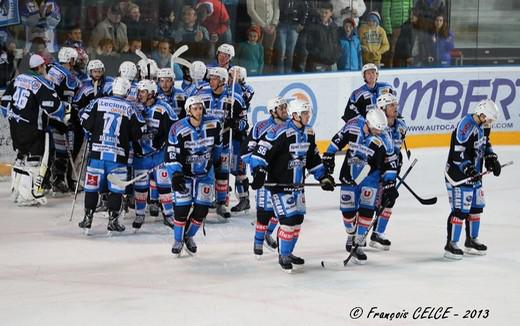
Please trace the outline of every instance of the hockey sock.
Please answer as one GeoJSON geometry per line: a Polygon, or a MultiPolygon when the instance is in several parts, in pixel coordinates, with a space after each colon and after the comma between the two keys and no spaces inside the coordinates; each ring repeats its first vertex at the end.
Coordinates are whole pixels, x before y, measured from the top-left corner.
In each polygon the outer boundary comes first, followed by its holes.
{"type": "Polygon", "coordinates": [[[186,231],[186,237],[189,238],[195,236],[195,235],[199,229],[202,223],[202,221],[195,220],[194,218],[190,218],[190,223],[186,231]]]}
{"type": "Polygon", "coordinates": [[[279,247],[279,251],[281,256],[287,256],[291,254],[292,242],[293,235],[294,231],[294,227],[292,226],[285,225],[281,225],[278,230],[279,247]]]}
{"type": "Polygon", "coordinates": [[[172,216],[173,214],[173,199],[172,194],[169,189],[165,188],[158,188],[159,195],[159,199],[163,209],[163,214],[166,216],[172,216]]]}
{"type": "Polygon", "coordinates": [[[84,201],[85,205],[85,209],[94,210],[95,210],[97,205],[98,199],[98,193],[96,192],[85,192],[85,197],[84,201]]]}
{"type": "Polygon", "coordinates": [[[295,225],[294,228],[293,234],[293,238],[291,242],[290,254],[291,253],[295,250],[294,249],[296,244],[298,240],[300,231],[301,229],[301,224],[299,225],[295,225]]]}
{"type": "Polygon", "coordinates": [[[248,198],[249,196],[248,189],[248,185],[249,183],[247,178],[243,175],[240,175],[235,177],[235,190],[238,195],[239,198],[248,198]]]}
{"type": "Polygon", "coordinates": [[[460,239],[463,221],[457,217],[452,215],[448,218],[448,240],[452,242],[458,242],[460,239]]]}
{"type": "Polygon", "coordinates": [[[144,191],[140,189],[135,189],[134,192],[135,207],[135,211],[136,215],[145,215],[145,211],[147,198],[147,192],[145,189],[144,191]]]}
{"type": "Polygon", "coordinates": [[[150,179],[150,201],[159,201],[159,193],[156,181],[152,179],[150,179]]]}
{"type": "Polygon", "coordinates": [[[255,230],[255,235],[254,240],[255,244],[259,244],[262,245],[264,241],[267,228],[269,228],[265,225],[261,224],[257,220],[255,230]]]}
{"type": "Polygon", "coordinates": [[[266,233],[267,235],[271,235],[275,229],[278,224],[278,219],[274,216],[270,218],[269,223],[267,226],[267,230],[266,233]]]}
{"type": "Polygon", "coordinates": [[[215,184],[216,192],[216,199],[217,203],[225,203],[227,199],[228,191],[228,180],[223,180],[217,179],[215,184]]]}
{"type": "Polygon", "coordinates": [[[343,222],[347,233],[354,233],[356,229],[355,224],[356,217],[355,213],[343,213],[343,222]]]}
{"type": "Polygon", "coordinates": [[[108,198],[107,207],[109,211],[119,212],[121,210],[122,200],[122,194],[116,193],[109,193],[108,198]]]}
{"type": "Polygon", "coordinates": [[[479,233],[480,221],[480,214],[472,214],[465,220],[466,230],[466,237],[469,238],[469,237],[473,239],[478,238],[479,233]]]}
{"type": "Polygon", "coordinates": [[[357,225],[358,226],[357,229],[356,238],[360,237],[359,238],[364,236],[367,232],[372,220],[372,218],[359,215],[358,214],[357,225]]]}
{"type": "Polygon", "coordinates": [[[176,242],[182,242],[184,237],[184,231],[186,223],[186,221],[180,221],[176,219],[174,221],[173,236],[176,242]]]}
{"type": "Polygon", "coordinates": [[[377,222],[377,226],[375,228],[375,232],[383,235],[386,229],[387,225],[392,213],[392,209],[390,208],[385,208],[381,213],[378,218],[377,222]]]}

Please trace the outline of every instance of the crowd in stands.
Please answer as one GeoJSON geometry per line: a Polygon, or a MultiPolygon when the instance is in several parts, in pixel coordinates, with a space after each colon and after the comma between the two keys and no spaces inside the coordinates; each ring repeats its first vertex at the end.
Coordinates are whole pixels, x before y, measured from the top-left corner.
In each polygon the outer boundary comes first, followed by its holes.
{"type": "MultiPolygon", "coordinates": [[[[39,54],[48,61],[52,61],[62,45],[75,47],[79,54],[79,64],[85,66],[90,58],[104,61],[108,74],[113,74],[121,61],[128,60],[136,62],[141,58],[135,53],[139,49],[157,62],[159,67],[169,66],[169,57],[180,45],[187,44],[190,49],[182,56],[189,60],[210,60],[221,43],[232,43],[236,49],[235,62],[247,68],[249,75],[358,70],[366,63],[374,63],[382,67],[408,67],[447,66],[451,64],[450,52],[454,47],[454,35],[449,29],[448,8],[443,0],[219,0],[166,0],[98,1],[91,5],[85,2],[49,0],[45,1],[20,0],[22,24],[0,28],[0,86],[19,72],[27,71],[27,60],[33,52],[39,54]]],[[[181,80],[182,70],[176,66],[176,77],[181,80]]]]}

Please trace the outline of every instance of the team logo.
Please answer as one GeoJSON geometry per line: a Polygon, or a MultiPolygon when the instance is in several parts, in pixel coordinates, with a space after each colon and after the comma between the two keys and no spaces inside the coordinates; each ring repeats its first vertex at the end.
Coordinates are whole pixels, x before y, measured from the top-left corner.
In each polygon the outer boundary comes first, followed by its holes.
{"type": "Polygon", "coordinates": [[[352,196],[348,194],[344,194],[342,195],[341,196],[341,200],[347,202],[352,200],[352,196]]]}
{"type": "Polygon", "coordinates": [[[166,171],[162,171],[161,173],[161,177],[166,178],[168,177],[168,173],[166,171]]]}
{"type": "Polygon", "coordinates": [[[292,196],[286,199],[288,200],[286,201],[288,205],[292,205],[295,204],[295,200],[292,196]]]}
{"type": "Polygon", "coordinates": [[[466,202],[471,203],[472,201],[472,196],[470,195],[468,195],[465,199],[466,202]]]}
{"type": "Polygon", "coordinates": [[[98,181],[99,177],[96,175],[87,174],[87,185],[90,186],[96,186],[98,185],[98,181]]]}
{"type": "Polygon", "coordinates": [[[369,189],[364,189],[366,190],[363,190],[362,194],[364,198],[371,198],[373,194],[373,191],[369,189]]]}
{"type": "Polygon", "coordinates": [[[202,192],[206,195],[210,194],[211,190],[208,186],[204,186],[202,190],[202,192]]]}

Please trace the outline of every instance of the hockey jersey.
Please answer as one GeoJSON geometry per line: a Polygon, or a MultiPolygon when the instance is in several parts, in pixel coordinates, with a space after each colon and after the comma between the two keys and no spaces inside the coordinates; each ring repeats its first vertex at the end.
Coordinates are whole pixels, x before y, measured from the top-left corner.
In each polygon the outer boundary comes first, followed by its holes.
{"type": "Polygon", "coordinates": [[[159,90],[157,96],[157,100],[160,100],[168,104],[172,109],[177,117],[181,118],[185,116],[184,110],[184,106],[186,97],[183,91],[172,86],[172,90],[171,94],[166,94],[159,86],[159,90]]]}
{"type": "Polygon", "coordinates": [[[277,125],[274,118],[270,116],[270,118],[263,120],[257,122],[249,132],[247,142],[243,142],[243,147],[241,150],[241,157],[243,161],[249,165],[250,157],[258,144],[259,140],[261,140],[273,127],[277,125]]]}
{"type": "Polygon", "coordinates": [[[49,65],[48,75],[48,79],[53,83],[60,99],[65,102],[72,103],[74,97],[80,87],[80,83],[76,76],[75,76],[67,69],[60,64],[55,62],[49,65]]]}
{"type": "MultiPolygon", "coordinates": [[[[292,120],[273,127],[268,131],[264,139],[260,140],[250,158],[250,166],[253,171],[258,168],[261,167],[267,170],[267,183],[303,184],[305,180],[305,169],[308,169],[311,174],[319,181],[326,173],[319,154],[315,141],[315,135],[313,129],[309,127],[298,128],[292,120]]],[[[273,193],[284,191],[284,187],[270,187],[265,187],[273,193]]]]}
{"type": "Polygon", "coordinates": [[[369,109],[376,108],[377,98],[381,95],[387,93],[397,94],[390,84],[382,82],[377,82],[373,88],[370,88],[365,84],[352,92],[344,111],[342,118],[345,122],[347,122],[354,117],[360,115],[365,118],[366,113],[369,109]]]}
{"type": "Polygon", "coordinates": [[[398,160],[397,156],[394,151],[394,147],[391,138],[387,138],[385,142],[382,137],[365,133],[364,128],[366,121],[364,117],[358,116],[349,120],[341,130],[333,136],[331,142],[326,151],[328,154],[333,154],[342,149],[348,145],[348,149],[346,153],[344,161],[341,168],[340,177],[341,182],[349,184],[353,182],[361,173],[367,164],[370,168],[368,175],[379,174],[383,182],[395,181],[397,176],[398,160]]]}
{"type": "Polygon", "coordinates": [[[88,106],[81,116],[81,123],[85,130],[90,133],[90,138],[91,158],[94,159],[126,164],[128,160],[130,142],[137,143],[141,137],[146,131],[146,124],[140,113],[136,111],[134,105],[124,98],[116,96],[110,96],[97,99],[88,106]]]}
{"type": "Polygon", "coordinates": [[[175,173],[182,173],[188,176],[203,176],[212,171],[214,166],[220,164],[220,159],[222,146],[221,129],[221,125],[219,120],[210,116],[203,116],[201,123],[199,127],[194,127],[190,122],[190,116],[178,121],[171,127],[168,139],[168,145],[165,160],[168,171],[172,176],[175,173]]]}
{"type": "Polygon", "coordinates": [[[78,111],[78,112],[86,108],[94,99],[111,95],[112,90],[111,87],[113,81],[113,77],[102,77],[96,86],[91,78],[87,79],[82,85],[79,90],[75,95],[73,101],[73,105],[78,111]]]}

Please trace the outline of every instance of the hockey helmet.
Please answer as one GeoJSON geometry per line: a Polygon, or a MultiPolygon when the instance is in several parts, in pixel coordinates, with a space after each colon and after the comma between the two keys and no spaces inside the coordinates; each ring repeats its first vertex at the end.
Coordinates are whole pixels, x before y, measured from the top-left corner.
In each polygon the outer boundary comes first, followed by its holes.
{"type": "Polygon", "coordinates": [[[127,96],[129,91],[130,91],[131,85],[130,81],[127,79],[123,77],[119,77],[115,78],[112,84],[112,91],[114,95],[127,96]]]}
{"type": "Polygon", "coordinates": [[[134,80],[137,74],[137,68],[136,66],[133,62],[129,61],[124,61],[119,67],[119,76],[125,78],[130,81],[134,80]]]}
{"type": "Polygon", "coordinates": [[[291,117],[293,113],[296,113],[300,117],[302,112],[308,112],[312,113],[312,109],[310,105],[307,101],[299,100],[301,99],[297,99],[290,102],[288,108],[288,112],[291,117]]]}
{"type": "Polygon", "coordinates": [[[480,114],[484,114],[486,116],[486,120],[490,120],[492,122],[497,121],[499,117],[499,112],[498,108],[494,102],[490,99],[487,99],[480,101],[477,105],[475,109],[475,114],[480,115],[480,114]]]}
{"type": "Polygon", "coordinates": [[[276,108],[284,104],[288,104],[287,100],[285,98],[278,96],[268,100],[267,104],[267,108],[270,112],[276,110],[276,108]]]}
{"type": "Polygon", "coordinates": [[[153,95],[157,93],[158,89],[157,90],[157,85],[154,81],[147,79],[143,79],[137,83],[137,90],[139,91],[144,90],[148,91],[148,94],[153,96],[153,95]]]}
{"type": "Polygon", "coordinates": [[[205,110],[205,104],[203,100],[200,96],[190,96],[192,97],[188,97],[185,102],[184,108],[187,113],[189,113],[191,105],[196,104],[201,104],[205,110]]]}
{"type": "Polygon", "coordinates": [[[89,61],[89,62],[87,66],[87,71],[90,73],[91,70],[96,69],[102,69],[104,72],[105,68],[103,62],[100,60],[97,59],[89,61]]]}
{"type": "Polygon", "coordinates": [[[369,70],[375,70],[376,74],[378,73],[378,69],[377,65],[376,65],[372,63],[367,63],[369,64],[365,64],[362,68],[362,77],[365,78],[365,72],[369,70]]]}
{"type": "Polygon", "coordinates": [[[191,66],[189,72],[189,73],[193,80],[203,80],[206,74],[207,70],[207,68],[203,61],[194,61],[191,66]]]}
{"type": "Polygon", "coordinates": [[[235,65],[230,68],[229,71],[231,74],[232,72],[236,73],[236,77],[239,82],[245,82],[245,80],[247,77],[247,71],[245,67],[235,65]]]}
{"type": "Polygon", "coordinates": [[[73,48],[69,47],[63,47],[59,50],[58,55],[59,64],[60,63],[68,63],[72,60],[71,59],[77,60],[78,56],[78,52],[73,48]]]}
{"type": "Polygon", "coordinates": [[[232,60],[235,55],[235,51],[234,46],[226,43],[222,43],[217,49],[217,56],[219,52],[229,55],[229,60],[232,60]]]}
{"type": "Polygon", "coordinates": [[[398,103],[397,99],[393,94],[389,93],[387,93],[380,95],[377,99],[377,107],[382,110],[385,110],[387,106],[388,105],[393,104],[397,105],[398,103]]]}
{"type": "Polygon", "coordinates": [[[157,78],[170,78],[175,79],[175,76],[173,70],[170,68],[161,68],[163,69],[159,69],[157,73],[157,78]]]}
{"type": "Polygon", "coordinates": [[[220,81],[226,83],[227,83],[228,77],[228,73],[226,69],[225,68],[217,67],[212,67],[208,69],[208,77],[214,76],[219,77],[220,81]]]}
{"type": "Polygon", "coordinates": [[[153,79],[157,78],[158,67],[156,62],[152,59],[142,59],[138,61],[137,66],[140,73],[140,78],[143,79],[148,78],[153,79]]]}
{"type": "Polygon", "coordinates": [[[381,131],[385,130],[388,126],[387,118],[383,110],[377,109],[369,109],[366,115],[366,120],[368,123],[369,127],[381,131]]]}

